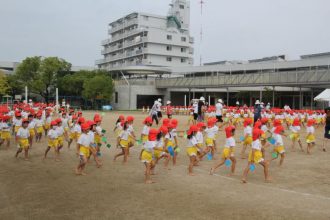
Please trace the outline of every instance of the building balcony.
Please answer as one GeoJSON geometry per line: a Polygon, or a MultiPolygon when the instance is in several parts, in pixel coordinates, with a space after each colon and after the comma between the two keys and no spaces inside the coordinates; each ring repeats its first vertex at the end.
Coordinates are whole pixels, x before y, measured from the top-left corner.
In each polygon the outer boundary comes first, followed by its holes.
{"type": "Polygon", "coordinates": [[[101,45],[104,46],[110,43],[111,41],[111,39],[106,39],[101,41],[101,45]]]}
{"type": "Polygon", "coordinates": [[[108,31],[109,34],[112,34],[126,28],[127,27],[137,24],[138,24],[138,19],[136,18],[134,19],[126,20],[122,23],[121,24],[117,24],[117,26],[110,29],[108,31]]]}
{"type": "Polygon", "coordinates": [[[194,38],[193,37],[189,37],[189,43],[193,44],[194,42],[194,38]]]}

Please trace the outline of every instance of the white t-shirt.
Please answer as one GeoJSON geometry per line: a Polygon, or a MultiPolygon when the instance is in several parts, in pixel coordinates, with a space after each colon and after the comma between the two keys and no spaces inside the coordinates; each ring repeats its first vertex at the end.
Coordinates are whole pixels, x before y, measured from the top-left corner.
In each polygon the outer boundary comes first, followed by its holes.
{"type": "Polygon", "coordinates": [[[283,140],[281,135],[279,134],[274,134],[273,136],[275,140],[275,146],[284,146],[283,140]]]}
{"type": "Polygon", "coordinates": [[[77,143],[82,146],[87,147],[89,147],[91,144],[91,140],[89,135],[84,133],[79,137],[79,138],[77,143]]]}
{"type": "Polygon", "coordinates": [[[232,137],[228,138],[226,138],[225,148],[226,146],[226,148],[235,147],[236,145],[235,139],[232,137]]]}
{"type": "Polygon", "coordinates": [[[266,131],[268,131],[268,127],[266,125],[262,125],[261,128],[262,132],[263,130],[265,134],[266,131]]]}
{"type": "Polygon", "coordinates": [[[64,130],[62,126],[60,128],[59,125],[56,129],[56,131],[59,137],[62,136],[63,136],[64,132],[64,130]]]}
{"type": "Polygon", "coordinates": [[[20,138],[29,138],[30,136],[29,130],[27,128],[25,129],[22,127],[18,129],[17,136],[20,138]]]}
{"type": "Polygon", "coordinates": [[[90,130],[88,133],[88,136],[89,134],[91,144],[92,144],[96,141],[94,139],[95,135],[94,132],[90,130]]]}
{"type": "Polygon", "coordinates": [[[28,129],[34,129],[36,126],[36,122],[34,118],[33,120],[29,122],[28,129]]]}
{"type": "Polygon", "coordinates": [[[195,103],[193,105],[193,113],[197,114],[198,112],[198,105],[199,104],[195,103]]]}
{"type": "Polygon", "coordinates": [[[252,136],[252,128],[250,126],[246,126],[244,129],[244,136],[248,136],[246,135],[251,136],[252,136]]]}
{"type": "Polygon", "coordinates": [[[258,150],[261,151],[261,143],[259,139],[258,139],[252,142],[252,149],[258,150]]]}
{"type": "Polygon", "coordinates": [[[217,133],[219,129],[217,126],[213,126],[212,128],[206,128],[205,131],[206,133],[208,138],[214,138],[217,133]]]}
{"type": "Polygon", "coordinates": [[[307,132],[308,133],[314,134],[315,133],[315,129],[314,126],[309,126],[309,128],[308,126],[306,130],[307,132]]]}
{"type": "Polygon", "coordinates": [[[130,134],[131,133],[127,130],[122,130],[119,134],[120,139],[126,140],[127,141],[130,134]]]}
{"type": "Polygon", "coordinates": [[[100,136],[104,135],[102,134],[102,130],[101,126],[96,126],[95,130],[96,129],[95,133],[96,131],[96,135],[97,134],[100,136]]]}
{"type": "Polygon", "coordinates": [[[204,140],[203,135],[201,131],[198,131],[196,134],[196,140],[198,144],[203,144],[204,142],[204,140]]]}
{"type": "Polygon", "coordinates": [[[299,127],[301,126],[291,126],[290,129],[292,132],[297,133],[299,132],[301,128],[299,127]]]}
{"type": "Polygon", "coordinates": [[[62,121],[62,127],[65,128],[69,127],[68,124],[68,118],[63,118],[61,119],[62,121]]]}
{"type": "Polygon", "coordinates": [[[148,135],[149,133],[149,131],[150,127],[146,125],[145,124],[142,131],[142,135],[148,135]]]}
{"type": "Polygon", "coordinates": [[[78,123],[74,125],[73,132],[78,133],[80,134],[81,132],[81,127],[78,123]]]}
{"type": "Polygon", "coordinates": [[[1,122],[0,125],[0,130],[1,130],[5,132],[11,131],[10,130],[10,125],[9,127],[8,123],[5,122],[1,122]]]}
{"type": "Polygon", "coordinates": [[[195,147],[193,146],[197,145],[197,141],[195,136],[192,137],[192,138],[188,140],[187,148],[188,146],[188,148],[191,147],[195,147]]]}
{"type": "Polygon", "coordinates": [[[58,134],[56,130],[58,128],[56,127],[55,129],[51,129],[49,130],[47,135],[50,139],[54,139],[58,138],[58,134]]]}
{"type": "Polygon", "coordinates": [[[16,126],[20,126],[18,127],[22,126],[22,119],[19,119],[19,120],[15,118],[13,120],[13,125],[16,126]]]}
{"type": "Polygon", "coordinates": [[[41,119],[35,119],[36,125],[36,127],[42,127],[44,124],[43,120],[41,119]]]}
{"type": "Polygon", "coordinates": [[[216,115],[218,116],[222,116],[222,112],[223,106],[221,103],[217,103],[216,106],[216,115]]]}
{"type": "Polygon", "coordinates": [[[143,145],[143,149],[148,152],[152,153],[156,145],[156,141],[148,141],[143,145]]]}

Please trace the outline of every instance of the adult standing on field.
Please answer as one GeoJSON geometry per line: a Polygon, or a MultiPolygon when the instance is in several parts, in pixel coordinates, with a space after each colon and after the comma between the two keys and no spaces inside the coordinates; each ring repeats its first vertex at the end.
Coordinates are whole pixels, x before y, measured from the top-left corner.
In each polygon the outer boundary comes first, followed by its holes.
{"type": "Polygon", "coordinates": [[[204,113],[205,99],[204,97],[200,97],[200,99],[198,103],[198,121],[201,122],[204,120],[204,113]]]}
{"type": "Polygon", "coordinates": [[[161,103],[162,99],[159,98],[156,102],[157,115],[159,120],[161,120],[162,116],[162,113],[161,108],[162,104],[161,103]]]}
{"type": "Polygon", "coordinates": [[[325,131],[324,136],[323,147],[323,151],[326,152],[326,150],[325,146],[328,146],[329,145],[330,135],[330,107],[329,107],[325,109],[326,117],[325,131]]]}
{"type": "Polygon", "coordinates": [[[260,101],[258,100],[256,100],[254,110],[254,123],[260,119],[261,117],[261,113],[262,109],[260,105],[260,101]]]}
{"type": "Polygon", "coordinates": [[[216,107],[216,116],[217,122],[222,123],[223,121],[222,116],[223,104],[223,100],[221,99],[219,99],[215,107],[216,107]]]}

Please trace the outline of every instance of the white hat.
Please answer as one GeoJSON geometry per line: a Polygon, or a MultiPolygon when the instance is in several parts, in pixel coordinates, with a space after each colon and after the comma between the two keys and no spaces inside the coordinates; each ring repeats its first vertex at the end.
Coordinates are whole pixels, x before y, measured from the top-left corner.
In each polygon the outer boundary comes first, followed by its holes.
{"type": "Polygon", "coordinates": [[[239,105],[239,101],[238,102],[237,100],[236,105],[239,105]]]}
{"type": "Polygon", "coordinates": [[[205,101],[205,99],[202,95],[202,97],[200,97],[200,101],[205,101]]]}
{"type": "Polygon", "coordinates": [[[160,98],[157,100],[160,102],[163,100],[160,98]]]}
{"type": "Polygon", "coordinates": [[[167,104],[171,104],[171,101],[167,101],[167,104]]]}
{"type": "Polygon", "coordinates": [[[255,103],[256,105],[261,103],[260,102],[259,100],[258,100],[257,99],[255,103]]]}
{"type": "Polygon", "coordinates": [[[218,99],[219,104],[220,103],[223,103],[223,100],[222,99],[218,99]]]}

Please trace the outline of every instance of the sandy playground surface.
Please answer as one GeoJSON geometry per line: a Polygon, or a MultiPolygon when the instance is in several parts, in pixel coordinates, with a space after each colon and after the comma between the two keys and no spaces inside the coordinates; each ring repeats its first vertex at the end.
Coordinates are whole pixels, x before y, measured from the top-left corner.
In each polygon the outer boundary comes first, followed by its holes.
{"type": "MultiPolygon", "coordinates": [[[[0,219],[48,219],[66,219],[70,220],[81,219],[258,219],[330,219],[330,145],[327,153],[321,152],[322,136],[323,128],[318,128],[317,133],[317,144],[311,156],[299,151],[291,152],[288,139],[285,139],[287,155],[282,168],[277,167],[279,160],[272,162],[270,170],[273,183],[264,183],[262,166],[257,166],[256,171],[248,175],[248,184],[242,184],[240,180],[244,167],[248,164],[246,160],[239,159],[240,143],[236,148],[237,164],[236,175],[232,177],[226,176],[230,169],[222,166],[213,177],[208,174],[210,168],[216,162],[205,159],[194,170],[197,176],[191,177],[187,175],[188,158],[184,150],[186,141],[182,138],[178,139],[182,150],[178,158],[178,165],[170,170],[163,169],[162,161],[156,168],[157,175],[152,178],[158,183],[148,185],[144,185],[144,165],[137,159],[141,147],[134,147],[131,151],[128,164],[122,165],[122,158],[118,158],[117,162],[113,162],[113,155],[120,150],[114,147],[110,149],[103,147],[102,154],[103,168],[96,168],[94,160],[90,162],[86,168],[87,176],[75,176],[74,170],[78,162],[74,149],[69,150],[66,146],[61,153],[61,162],[55,162],[53,152],[49,152],[49,159],[43,162],[42,158],[46,145],[45,137],[41,144],[35,144],[30,153],[30,161],[24,161],[21,154],[21,159],[14,159],[16,145],[12,144],[10,150],[5,150],[3,145],[0,150],[0,219]]],[[[104,116],[102,127],[107,130],[107,136],[112,146],[116,146],[112,130],[119,113],[111,112],[104,116]]],[[[136,119],[135,124],[136,134],[140,134],[145,115],[138,113],[120,112],[125,115],[132,114],[136,119]]],[[[187,116],[175,116],[179,121],[179,130],[186,130],[187,116]]],[[[217,154],[220,155],[224,141],[224,132],[218,138],[217,142],[220,147],[217,154]]],[[[241,127],[236,133],[236,141],[243,132],[241,127]]],[[[83,116],[92,118],[93,112],[86,112],[83,116]]],[[[303,143],[305,143],[305,127],[302,131],[303,143]]]]}

